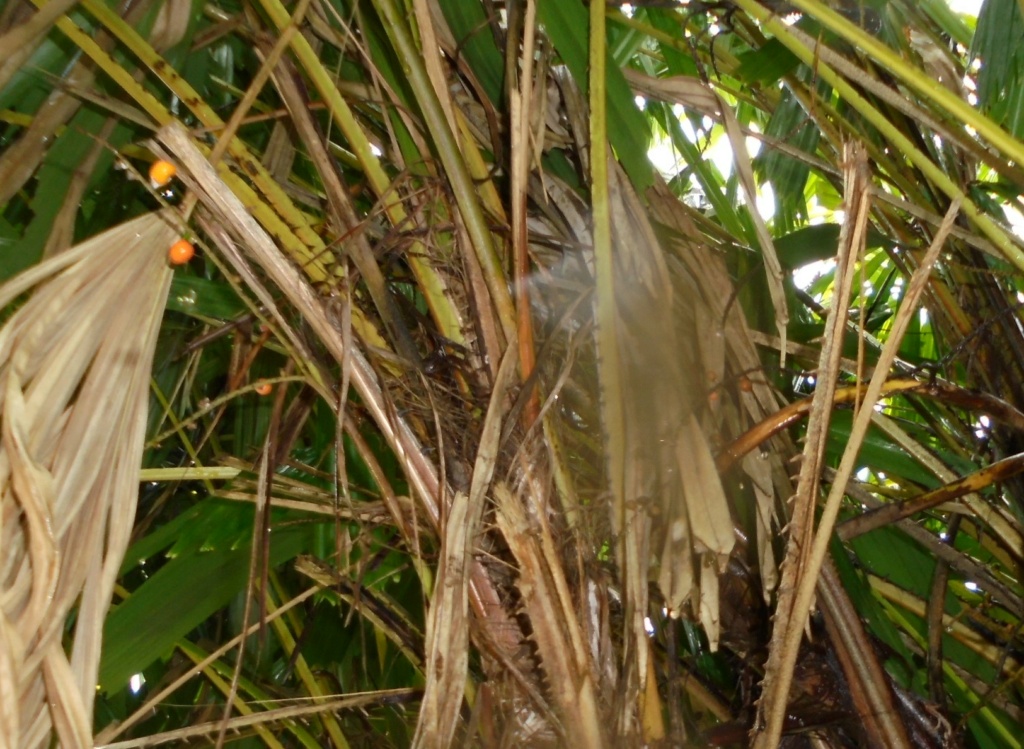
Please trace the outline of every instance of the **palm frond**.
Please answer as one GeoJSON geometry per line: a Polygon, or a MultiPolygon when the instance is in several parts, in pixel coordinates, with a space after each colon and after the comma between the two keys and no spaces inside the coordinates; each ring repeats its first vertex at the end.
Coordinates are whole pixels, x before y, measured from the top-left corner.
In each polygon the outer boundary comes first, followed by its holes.
{"type": "Polygon", "coordinates": [[[5,684],[2,734],[6,746],[47,746],[54,734],[64,746],[91,744],[93,707],[103,625],[132,528],[138,491],[137,474],[142,456],[152,361],[171,276],[165,254],[178,232],[169,215],[147,214],[113,228],[31,269],[0,288],[0,303],[5,306],[31,292],[5,322],[0,337],[3,428],[0,455],[3,526],[3,616],[2,679],[5,684]],[[76,611],[70,632],[65,631],[65,620],[76,611]]]}

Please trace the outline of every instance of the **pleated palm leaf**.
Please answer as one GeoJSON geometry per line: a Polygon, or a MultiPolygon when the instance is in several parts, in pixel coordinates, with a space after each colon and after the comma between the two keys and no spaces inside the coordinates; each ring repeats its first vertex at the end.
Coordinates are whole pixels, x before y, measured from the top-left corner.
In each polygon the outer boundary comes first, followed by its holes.
{"type": "Polygon", "coordinates": [[[0,637],[0,679],[2,694],[0,745],[7,747],[46,747],[56,738],[64,747],[92,745],[92,717],[103,625],[134,522],[138,490],[138,472],[143,450],[153,357],[171,276],[165,253],[178,234],[166,215],[147,214],[106,231],[38,265],[0,287],[0,306],[16,305],[0,331],[0,496],[2,500],[2,625],[0,637]]]}

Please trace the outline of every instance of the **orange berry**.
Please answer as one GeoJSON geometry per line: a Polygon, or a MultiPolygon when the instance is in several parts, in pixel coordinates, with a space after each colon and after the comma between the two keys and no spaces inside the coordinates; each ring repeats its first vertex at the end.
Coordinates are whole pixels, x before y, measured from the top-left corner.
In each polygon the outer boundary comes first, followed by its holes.
{"type": "Polygon", "coordinates": [[[150,182],[154,188],[165,186],[173,179],[176,173],[176,168],[172,163],[161,160],[157,160],[151,166],[149,172],[150,182]]]}
{"type": "Polygon", "coordinates": [[[720,394],[717,389],[711,391],[708,395],[708,399],[709,403],[713,405],[717,404],[720,399],[720,394]]]}
{"type": "Polygon", "coordinates": [[[273,388],[272,384],[267,382],[262,382],[255,387],[255,392],[261,396],[267,396],[272,392],[273,388]]]}
{"type": "Polygon", "coordinates": [[[745,376],[741,376],[738,383],[739,389],[743,392],[751,392],[753,388],[753,385],[749,378],[745,376]]]}
{"type": "Polygon", "coordinates": [[[183,265],[189,262],[194,255],[194,247],[191,243],[184,239],[180,239],[172,244],[169,250],[168,255],[169,262],[173,265],[183,265]]]}

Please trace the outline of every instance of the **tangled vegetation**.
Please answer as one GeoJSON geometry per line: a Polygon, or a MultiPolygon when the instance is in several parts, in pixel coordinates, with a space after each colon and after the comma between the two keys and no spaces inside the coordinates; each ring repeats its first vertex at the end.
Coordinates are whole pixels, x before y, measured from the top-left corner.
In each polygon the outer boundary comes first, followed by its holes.
{"type": "Polygon", "coordinates": [[[264,746],[1020,746],[1024,714],[1021,562],[1024,558],[1024,170],[1024,3],[984,0],[975,16],[939,0],[831,0],[601,3],[576,0],[11,0],[0,11],[0,495],[0,747],[205,745],[264,746]]]}

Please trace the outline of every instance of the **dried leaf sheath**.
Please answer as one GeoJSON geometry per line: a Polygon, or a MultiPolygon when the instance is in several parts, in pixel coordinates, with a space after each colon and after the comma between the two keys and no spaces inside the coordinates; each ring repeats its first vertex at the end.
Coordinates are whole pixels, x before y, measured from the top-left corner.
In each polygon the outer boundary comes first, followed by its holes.
{"type": "Polygon", "coordinates": [[[675,287],[655,233],[638,197],[618,174],[612,212],[616,229],[618,273],[631,282],[617,288],[617,335],[627,388],[624,418],[628,485],[626,501],[638,504],[649,502],[654,519],[650,523],[650,538],[641,540],[654,566],[653,572],[670,609],[677,613],[691,609],[707,629],[712,648],[717,646],[716,568],[721,569],[734,545],[731,513],[697,414],[706,392],[705,373],[714,367],[721,370],[724,353],[720,342],[714,354],[709,328],[694,307],[695,289],[675,287]]]}
{"type": "Polygon", "coordinates": [[[0,305],[6,306],[27,290],[32,294],[0,330],[0,701],[0,748],[49,746],[54,729],[62,746],[91,746],[92,710],[104,619],[134,518],[152,359],[171,276],[164,253],[177,234],[167,217],[150,213],[101,234],[19,276],[0,289],[0,305]],[[61,639],[69,612],[78,605],[70,654],[66,654],[61,639]]]}

